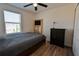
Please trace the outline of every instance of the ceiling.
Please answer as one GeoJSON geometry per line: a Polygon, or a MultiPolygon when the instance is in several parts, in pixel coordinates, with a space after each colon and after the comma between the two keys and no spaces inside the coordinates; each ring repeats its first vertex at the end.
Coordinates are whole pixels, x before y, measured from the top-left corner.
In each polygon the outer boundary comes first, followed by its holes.
{"type": "Polygon", "coordinates": [[[36,12],[33,5],[26,7],[23,6],[29,4],[27,3],[11,3],[9,4],[20,8],[21,8],[25,10],[27,10],[31,11],[35,13],[39,12],[52,8],[54,8],[62,6],[68,5],[68,3],[43,3],[49,6],[46,8],[38,5],[37,8],[38,6],[38,10],[36,12]]]}

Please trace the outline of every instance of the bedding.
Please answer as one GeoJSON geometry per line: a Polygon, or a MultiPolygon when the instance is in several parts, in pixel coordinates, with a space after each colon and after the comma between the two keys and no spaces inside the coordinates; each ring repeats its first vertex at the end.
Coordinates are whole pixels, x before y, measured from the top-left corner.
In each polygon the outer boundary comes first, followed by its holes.
{"type": "Polygon", "coordinates": [[[29,48],[30,47],[31,47],[36,44],[43,40],[44,39],[45,39],[47,38],[43,35],[39,33],[32,32],[28,32],[26,33],[18,33],[8,34],[3,37],[0,38],[0,56],[14,56],[23,51],[29,48]]]}

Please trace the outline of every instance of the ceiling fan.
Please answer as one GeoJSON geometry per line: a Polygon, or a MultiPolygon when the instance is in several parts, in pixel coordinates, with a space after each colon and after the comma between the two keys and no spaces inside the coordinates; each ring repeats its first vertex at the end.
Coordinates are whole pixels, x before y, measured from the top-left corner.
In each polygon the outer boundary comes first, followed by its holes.
{"type": "Polygon", "coordinates": [[[39,5],[46,8],[48,7],[48,5],[41,3],[30,3],[30,4],[23,6],[26,7],[33,5],[35,9],[36,12],[38,10],[37,7],[39,5]]]}

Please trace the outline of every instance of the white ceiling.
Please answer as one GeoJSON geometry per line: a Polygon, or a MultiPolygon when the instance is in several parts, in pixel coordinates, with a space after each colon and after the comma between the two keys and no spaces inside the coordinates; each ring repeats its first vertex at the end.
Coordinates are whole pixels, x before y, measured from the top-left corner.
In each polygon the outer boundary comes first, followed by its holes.
{"type": "Polygon", "coordinates": [[[49,6],[46,8],[38,5],[37,8],[38,6],[38,10],[36,11],[34,10],[34,6],[33,5],[26,7],[23,6],[29,4],[27,3],[9,3],[12,5],[23,9],[31,11],[35,13],[40,12],[46,10],[50,8],[54,8],[62,6],[68,5],[68,3],[43,3],[49,6]]]}

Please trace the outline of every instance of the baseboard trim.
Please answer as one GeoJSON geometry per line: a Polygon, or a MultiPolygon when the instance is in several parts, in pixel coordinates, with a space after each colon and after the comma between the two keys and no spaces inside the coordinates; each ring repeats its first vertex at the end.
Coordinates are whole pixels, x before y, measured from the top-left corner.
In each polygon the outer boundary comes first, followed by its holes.
{"type": "MultiPolygon", "coordinates": [[[[64,47],[71,48],[73,47],[65,45],[64,46],[64,47]]],[[[49,43],[51,42],[49,41],[45,41],[49,43]]]]}
{"type": "Polygon", "coordinates": [[[63,45],[68,48],[73,48],[71,46],[63,45]]]}

